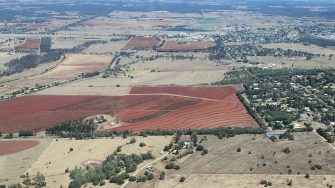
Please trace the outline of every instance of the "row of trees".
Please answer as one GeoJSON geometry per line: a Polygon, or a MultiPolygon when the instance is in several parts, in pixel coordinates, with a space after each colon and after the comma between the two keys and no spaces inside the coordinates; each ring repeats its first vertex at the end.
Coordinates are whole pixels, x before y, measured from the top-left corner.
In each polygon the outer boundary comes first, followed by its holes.
{"type": "Polygon", "coordinates": [[[335,141],[335,137],[330,135],[331,134],[328,134],[326,130],[321,128],[318,128],[316,131],[318,134],[327,140],[327,142],[332,143],[335,141]]]}
{"type": "Polygon", "coordinates": [[[31,54],[27,55],[17,59],[12,60],[5,64],[7,68],[7,70],[0,72],[0,77],[3,76],[8,76],[12,74],[19,73],[23,72],[24,70],[34,68],[41,64],[53,62],[58,60],[64,55],[62,51],[60,50],[53,50],[43,55],[31,54]]]}
{"type": "Polygon", "coordinates": [[[115,130],[100,132],[102,131],[96,131],[97,127],[93,124],[92,120],[88,121],[78,120],[72,120],[74,121],[69,121],[53,127],[47,129],[46,132],[48,135],[52,135],[67,138],[85,139],[90,138],[104,137],[108,137],[121,136],[125,138],[129,136],[139,135],[140,136],[158,136],[173,135],[180,132],[180,135],[190,135],[194,134],[199,135],[215,135],[220,138],[227,137],[231,137],[236,135],[245,134],[264,134],[265,130],[262,128],[254,128],[250,127],[240,128],[239,127],[233,128],[222,127],[210,129],[205,128],[203,129],[196,129],[174,130],[163,130],[159,129],[149,130],[144,130],[138,133],[126,130],[127,131],[113,131],[115,130]]]}

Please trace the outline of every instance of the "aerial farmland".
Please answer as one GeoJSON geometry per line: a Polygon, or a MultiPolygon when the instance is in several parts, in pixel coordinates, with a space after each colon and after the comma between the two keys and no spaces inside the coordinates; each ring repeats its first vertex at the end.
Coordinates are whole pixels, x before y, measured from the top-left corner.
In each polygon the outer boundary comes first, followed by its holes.
{"type": "Polygon", "coordinates": [[[73,1],[13,1],[5,0],[0,3],[0,188],[43,187],[57,188],[110,187],[114,188],[227,187],[293,187],[330,188],[335,186],[335,58],[334,15],[335,3],[326,1],[278,0],[238,1],[137,1],[133,0],[73,1]]]}

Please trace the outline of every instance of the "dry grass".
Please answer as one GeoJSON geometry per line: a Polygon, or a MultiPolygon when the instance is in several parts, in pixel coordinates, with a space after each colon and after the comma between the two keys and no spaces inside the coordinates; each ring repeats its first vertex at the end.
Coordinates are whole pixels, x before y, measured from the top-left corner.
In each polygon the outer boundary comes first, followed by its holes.
{"type": "Polygon", "coordinates": [[[74,38],[70,37],[72,38],[52,38],[52,49],[71,49],[76,46],[83,44],[86,42],[83,38],[74,38]]]}
{"type": "MultiPolygon", "coordinates": [[[[37,93],[38,94],[44,94],[59,95],[63,94],[68,95],[80,95],[84,94],[89,95],[126,95],[131,87],[137,85],[186,85],[184,86],[191,85],[210,84],[213,82],[223,80],[225,72],[232,68],[234,64],[226,65],[217,64],[206,60],[206,54],[198,54],[194,53],[195,59],[193,60],[173,60],[170,58],[160,58],[153,61],[139,61],[133,64],[130,64],[126,76],[121,75],[116,78],[111,77],[107,78],[103,78],[100,76],[76,81],[62,86],[50,88],[37,93]],[[122,87],[116,87],[116,85],[120,85],[122,87]]],[[[144,58],[149,57],[155,54],[155,52],[149,51],[142,52],[138,52],[129,58],[122,58],[121,64],[126,64],[133,61],[136,61],[136,55],[144,58]]]]}
{"type": "Polygon", "coordinates": [[[18,58],[22,58],[20,57],[24,56],[28,54],[21,53],[17,53],[14,55],[10,55],[9,53],[5,52],[0,52],[0,71],[6,70],[7,68],[3,65],[6,63],[12,60],[18,58]]]}
{"type": "Polygon", "coordinates": [[[12,184],[18,181],[21,174],[22,174],[27,170],[28,170],[33,163],[37,161],[38,158],[49,145],[51,143],[51,139],[46,138],[44,139],[37,139],[40,143],[40,144],[32,148],[16,153],[3,156],[0,156],[0,184],[12,184]],[[8,181],[4,180],[8,179],[8,181]]]}
{"type": "MultiPolygon", "coordinates": [[[[73,169],[76,167],[83,167],[83,162],[90,160],[104,160],[108,155],[113,153],[118,146],[124,145],[121,153],[129,154],[136,153],[134,154],[144,153],[148,151],[152,152],[154,156],[158,157],[160,150],[171,141],[171,137],[136,137],[136,143],[126,145],[130,140],[130,138],[124,139],[120,138],[108,139],[80,140],[58,139],[58,141],[54,140],[52,142],[46,150],[32,166],[28,171],[31,174],[36,174],[37,170],[46,175],[47,186],[52,187],[68,186],[70,182],[69,174],[65,174],[65,168],[73,169]],[[138,144],[143,141],[147,146],[140,148],[138,144]],[[70,148],[74,148],[72,152],[68,152],[70,148]]],[[[151,161],[146,161],[146,163],[141,164],[141,166],[151,161]]]]}
{"type": "Polygon", "coordinates": [[[332,58],[330,61],[328,57],[323,57],[313,58],[312,60],[308,60],[307,61],[305,57],[295,57],[291,58],[281,57],[267,56],[265,56],[261,57],[248,57],[249,60],[257,62],[258,62],[262,63],[256,66],[263,67],[268,67],[277,69],[278,68],[290,67],[301,68],[306,68],[310,69],[317,68],[334,68],[335,66],[335,58],[332,58]]]}
{"type": "Polygon", "coordinates": [[[177,71],[161,72],[139,71],[135,71],[129,74],[135,77],[132,79],[124,76],[116,78],[105,78],[97,77],[89,79],[82,80],[68,84],[64,86],[60,86],[51,88],[41,91],[35,94],[62,95],[99,95],[116,96],[123,95],[127,94],[132,86],[141,85],[150,85],[154,86],[163,85],[177,85],[186,86],[191,85],[210,84],[210,83],[222,80],[226,71],[224,70],[210,70],[206,71],[177,71]],[[115,87],[119,84],[122,87],[115,87]]]}
{"type": "Polygon", "coordinates": [[[144,188],[155,187],[163,188],[172,187],[234,187],[249,187],[253,188],[265,186],[260,184],[261,179],[273,182],[272,187],[286,187],[289,180],[293,181],[293,187],[324,187],[328,184],[335,186],[335,174],[334,161],[335,151],[315,133],[294,133],[295,141],[271,142],[269,139],[262,135],[255,136],[251,135],[246,135],[236,136],[232,138],[225,138],[221,140],[213,136],[208,136],[208,140],[202,143],[209,153],[203,157],[198,151],[185,159],[187,160],[179,161],[181,164],[181,169],[177,171],[167,171],[167,178],[163,181],[157,179],[143,184],[132,184],[128,187],[146,187],[144,188]],[[320,170],[311,170],[311,166],[319,163],[323,168],[320,170]],[[281,150],[286,147],[290,147],[291,153],[285,155],[281,150]],[[180,183],[179,180],[182,176],[186,177],[185,183],[180,183]],[[304,177],[306,173],[311,174],[309,179],[304,177]],[[289,169],[292,169],[292,174],[287,173],[289,169]],[[241,148],[241,152],[236,151],[239,146],[241,148]],[[311,159],[311,163],[307,162],[311,159]],[[266,162],[266,166],[262,165],[266,162]],[[300,175],[296,174],[300,171],[300,175]]]}
{"type": "MultiPolygon", "coordinates": [[[[172,175],[167,178],[163,181],[157,180],[154,186],[160,188],[168,188],[172,187],[177,188],[213,188],[220,187],[239,188],[243,187],[254,188],[260,188],[265,186],[260,184],[260,181],[265,180],[272,182],[273,185],[271,187],[275,188],[292,187],[317,188],[322,187],[327,187],[327,183],[328,184],[335,186],[335,175],[313,175],[308,179],[305,178],[304,175],[278,175],[256,174],[207,174],[195,175],[172,175]],[[182,176],[186,177],[185,183],[180,183],[179,180],[182,176]],[[292,180],[294,186],[287,186],[288,180],[292,180]]],[[[133,186],[131,187],[146,188],[153,187],[153,186],[149,184],[143,185],[139,184],[138,186],[133,186]]]]}
{"type": "Polygon", "coordinates": [[[50,84],[54,82],[61,81],[67,81],[73,79],[82,73],[103,70],[108,67],[112,58],[111,56],[103,55],[89,55],[73,54],[69,54],[63,62],[52,69],[43,74],[35,76],[22,80],[15,81],[10,84],[16,87],[30,86],[34,86],[36,84],[50,84]]]}
{"type": "Polygon", "coordinates": [[[84,53],[89,54],[112,54],[116,53],[116,52],[121,50],[121,48],[128,42],[126,41],[119,41],[115,42],[109,42],[105,44],[97,44],[93,45],[88,48],[84,50],[84,53]]]}
{"type": "Polygon", "coordinates": [[[306,52],[316,54],[324,54],[328,56],[330,54],[335,54],[335,50],[329,49],[330,48],[325,48],[314,45],[305,45],[297,43],[272,43],[270,44],[263,44],[262,46],[266,48],[275,48],[273,49],[280,48],[286,50],[290,49],[293,50],[306,52]]]}
{"type": "Polygon", "coordinates": [[[199,154],[195,154],[188,160],[183,163],[181,171],[178,173],[201,174],[281,174],[279,173],[288,174],[288,169],[292,169],[292,174],[296,174],[299,172],[302,174],[310,173],[311,174],[335,174],[335,166],[334,162],[335,152],[329,145],[322,140],[314,133],[296,133],[294,141],[273,142],[264,136],[249,136],[245,135],[241,136],[237,136],[232,138],[219,140],[215,137],[209,137],[208,141],[204,143],[205,148],[208,148],[209,154],[204,157],[199,154]],[[318,164],[322,166],[322,170],[311,170],[311,166],[318,164]],[[280,150],[287,147],[290,149],[292,153],[286,154],[280,150]],[[242,150],[240,153],[235,150],[240,147],[242,150]],[[311,159],[311,163],[307,162],[311,159]],[[266,162],[266,166],[262,165],[266,162]]]}

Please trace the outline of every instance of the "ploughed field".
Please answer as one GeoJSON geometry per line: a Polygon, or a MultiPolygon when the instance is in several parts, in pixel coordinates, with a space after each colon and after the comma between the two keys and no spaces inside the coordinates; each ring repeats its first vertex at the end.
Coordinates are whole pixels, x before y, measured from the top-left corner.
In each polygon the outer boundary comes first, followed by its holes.
{"type": "Polygon", "coordinates": [[[14,153],[28,149],[33,147],[39,144],[39,142],[34,140],[23,140],[25,141],[19,140],[12,140],[8,141],[0,141],[0,156],[14,153]]]}
{"type": "Polygon", "coordinates": [[[54,96],[49,95],[27,96],[0,102],[0,131],[7,133],[16,132],[20,130],[41,130],[61,123],[65,121],[87,117],[93,115],[113,112],[121,122],[119,126],[115,127],[116,130],[128,130],[139,131],[147,129],[177,129],[200,128],[231,127],[257,127],[256,123],[248,113],[240,102],[236,95],[236,90],[232,87],[228,86],[226,87],[133,87],[128,95],[122,96],[64,96],[60,95],[54,96]]]}
{"type": "Polygon", "coordinates": [[[157,51],[160,52],[185,52],[202,50],[206,49],[210,47],[214,46],[214,44],[213,42],[205,41],[190,41],[186,42],[170,41],[166,41],[163,46],[163,47],[158,49],[157,51]]]}
{"type": "Polygon", "coordinates": [[[128,50],[142,48],[153,48],[159,45],[160,41],[155,37],[133,37],[133,38],[129,40],[129,41],[123,49],[124,50],[128,50]]]}

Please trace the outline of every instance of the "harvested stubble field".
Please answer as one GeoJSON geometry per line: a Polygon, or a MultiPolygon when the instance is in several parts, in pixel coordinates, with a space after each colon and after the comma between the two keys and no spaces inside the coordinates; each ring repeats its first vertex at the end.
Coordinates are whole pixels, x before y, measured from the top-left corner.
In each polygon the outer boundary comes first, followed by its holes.
{"type": "Polygon", "coordinates": [[[21,88],[25,86],[33,87],[37,84],[43,85],[46,84],[51,84],[55,82],[63,82],[68,81],[75,78],[82,73],[98,71],[106,69],[109,65],[111,61],[111,57],[107,55],[90,55],[74,54],[70,54],[66,56],[65,61],[63,61],[55,67],[48,71],[42,74],[19,80],[8,83],[7,89],[10,90],[10,89],[21,88]]]}
{"type": "MultiPolygon", "coordinates": [[[[130,142],[130,138],[124,139],[119,137],[114,139],[108,138],[85,140],[77,140],[63,139],[53,140],[49,146],[39,158],[39,160],[35,162],[27,172],[31,174],[35,174],[39,171],[45,175],[48,188],[49,187],[61,187],[59,186],[67,187],[70,182],[69,174],[64,172],[68,167],[70,171],[76,167],[85,167],[86,162],[90,160],[93,161],[102,161],[106,159],[106,157],[114,152],[118,146],[122,146],[122,153],[127,154],[137,154],[151,152],[157,158],[161,156],[160,152],[164,146],[169,144],[172,138],[171,136],[151,136],[146,138],[140,137],[135,137],[137,143],[131,144],[126,144],[130,142]],[[139,142],[143,142],[147,145],[144,147],[139,147],[139,142]],[[69,152],[69,148],[73,148],[73,151],[69,152]]],[[[150,160],[144,162],[137,167],[139,168],[152,161],[150,160]]],[[[107,183],[106,187],[119,187],[108,183],[107,183]]]]}
{"type": "Polygon", "coordinates": [[[15,45],[15,49],[22,50],[32,50],[39,49],[40,47],[40,41],[41,43],[40,39],[34,38],[28,38],[24,41],[25,42],[16,46],[15,45]]]}
{"type": "Polygon", "coordinates": [[[8,68],[4,65],[8,62],[12,60],[17,58],[21,58],[23,56],[27,54],[23,53],[17,53],[13,55],[8,54],[10,53],[4,52],[0,52],[0,70],[3,71],[1,70],[5,70],[8,68]]]}
{"type": "Polygon", "coordinates": [[[133,38],[129,40],[129,41],[123,49],[124,50],[136,49],[141,48],[154,48],[154,47],[159,45],[160,41],[155,37],[133,37],[133,38]]]}
{"type": "Polygon", "coordinates": [[[202,41],[190,41],[186,42],[174,41],[166,41],[163,47],[158,49],[157,51],[160,52],[183,52],[196,51],[206,49],[210,47],[216,45],[212,42],[202,41]]]}
{"type": "Polygon", "coordinates": [[[328,56],[330,54],[334,54],[335,56],[335,50],[334,50],[327,48],[321,47],[314,45],[305,45],[297,43],[272,43],[268,44],[263,44],[262,47],[269,48],[277,49],[278,48],[286,50],[292,50],[301,51],[309,53],[317,53],[323,55],[323,54],[328,56]]]}
{"type": "Polygon", "coordinates": [[[322,68],[320,69],[329,68],[334,68],[335,66],[335,58],[328,59],[330,58],[327,57],[329,56],[312,58],[311,60],[306,60],[306,57],[294,57],[290,58],[284,57],[264,56],[260,57],[248,57],[248,60],[262,63],[257,66],[264,67],[269,67],[277,69],[278,68],[292,67],[296,68],[309,69],[322,68]]]}
{"type": "Polygon", "coordinates": [[[111,20],[97,19],[91,19],[93,20],[88,20],[80,23],[84,26],[93,27],[111,27],[123,25],[121,23],[112,21],[111,20]]]}
{"type": "Polygon", "coordinates": [[[98,44],[92,45],[86,49],[85,48],[84,53],[89,54],[111,54],[115,53],[119,51],[126,45],[127,41],[125,40],[123,41],[121,41],[109,42],[105,44],[98,44]]]}
{"type": "MultiPolygon", "coordinates": [[[[115,78],[115,77],[102,78],[101,76],[78,80],[64,85],[46,89],[34,94],[49,95],[89,95],[112,96],[126,95],[133,85],[139,85],[164,86],[170,85],[189,86],[193,86],[207,84],[223,80],[226,72],[237,65],[235,64],[229,64],[225,65],[212,63],[206,60],[207,54],[196,54],[200,57],[192,60],[173,60],[169,58],[161,58],[151,61],[138,62],[134,64],[129,64],[129,71],[125,73],[128,75],[126,76],[121,75],[115,78]],[[122,87],[116,87],[116,85],[120,85],[122,87]],[[153,73],[152,70],[156,70],[153,73]]],[[[141,51],[141,53],[136,53],[136,55],[148,57],[157,54],[147,51],[141,51]]],[[[133,59],[124,62],[128,63],[135,60],[133,59]]],[[[190,52],[189,56],[193,54],[190,52]]],[[[122,64],[123,59],[121,61],[122,64]]]]}
{"type": "Polygon", "coordinates": [[[2,102],[0,106],[0,118],[5,120],[0,122],[0,130],[4,132],[16,132],[23,129],[28,129],[41,130],[59,123],[73,119],[82,118],[92,115],[104,113],[116,112],[117,117],[121,120],[121,126],[114,129],[119,130],[127,130],[140,131],[146,129],[180,129],[195,128],[234,127],[254,127],[258,126],[242,105],[236,95],[236,90],[232,87],[228,86],[226,87],[134,87],[128,95],[116,97],[109,96],[27,96],[2,102]]]}
{"type": "Polygon", "coordinates": [[[71,49],[76,46],[84,44],[84,43],[89,40],[86,40],[80,37],[69,37],[65,38],[61,37],[56,37],[58,38],[52,38],[52,43],[51,48],[54,49],[71,49]]]}

